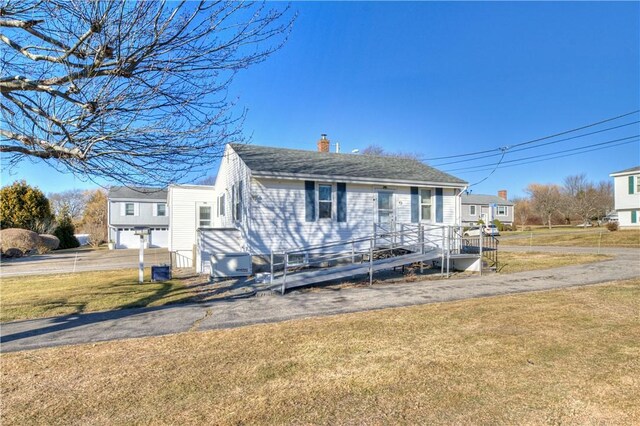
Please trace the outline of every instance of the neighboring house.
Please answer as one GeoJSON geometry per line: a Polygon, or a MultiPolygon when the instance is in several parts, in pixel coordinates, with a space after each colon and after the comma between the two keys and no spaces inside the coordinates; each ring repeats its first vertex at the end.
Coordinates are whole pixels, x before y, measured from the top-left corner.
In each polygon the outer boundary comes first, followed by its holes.
{"type": "Polygon", "coordinates": [[[135,228],[149,228],[150,234],[146,238],[148,247],[167,247],[169,231],[169,212],[167,206],[167,190],[160,188],[138,187],[111,187],[108,193],[108,222],[109,240],[114,242],[116,248],[139,248],[141,238],[135,234],[135,228]]]}
{"type": "Polygon", "coordinates": [[[466,226],[477,224],[481,219],[486,225],[496,219],[502,223],[509,226],[513,225],[514,217],[514,204],[507,200],[507,191],[503,190],[498,192],[498,196],[478,194],[462,194],[462,224],[466,226]]]}
{"type": "MultiPolygon", "coordinates": [[[[460,193],[467,187],[465,181],[410,159],[329,153],[329,140],[324,137],[318,143],[318,151],[310,151],[238,144],[227,145],[220,166],[212,199],[216,208],[204,211],[213,213],[213,228],[208,228],[204,222],[195,220],[197,214],[195,209],[190,213],[195,221],[188,223],[172,219],[172,234],[193,235],[200,228],[199,244],[204,252],[214,253],[224,249],[227,240],[232,242],[229,251],[241,250],[256,256],[267,256],[272,252],[342,240],[364,238],[372,235],[375,223],[389,225],[407,223],[423,223],[453,225],[460,225],[460,193]]],[[[178,203],[170,196],[170,210],[178,208],[178,203]]]]}
{"type": "Polygon", "coordinates": [[[205,229],[213,227],[213,218],[215,203],[215,190],[214,186],[198,185],[170,185],[168,189],[169,220],[171,224],[170,229],[168,245],[169,250],[172,254],[172,265],[176,267],[193,267],[194,251],[198,229],[205,229]]]}
{"type": "Polygon", "coordinates": [[[614,205],[618,215],[619,227],[634,228],[640,227],[640,166],[636,166],[622,171],[611,173],[610,176],[614,178],[614,205]]]}

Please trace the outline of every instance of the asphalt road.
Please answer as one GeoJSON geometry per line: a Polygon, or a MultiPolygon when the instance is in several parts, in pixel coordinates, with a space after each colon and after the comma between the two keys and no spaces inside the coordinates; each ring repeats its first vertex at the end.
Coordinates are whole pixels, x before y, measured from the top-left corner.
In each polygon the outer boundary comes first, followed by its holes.
{"type": "MultiPolygon", "coordinates": [[[[566,288],[640,277],[640,249],[602,249],[603,253],[615,255],[612,259],[596,263],[503,275],[493,274],[456,279],[395,284],[379,284],[365,288],[350,288],[289,293],[284,296],[277,295],[194,304],[188,304],[142,309],[131,309],[4,323],[1,328],[0,338],[3,352],[7,352],[56,346],[150,336],[192,331],[237,327],[247,325],[378,309],[407,306],[526,292],[566,288]]],[[[539,251],[581,252],[598,250],[585,248],[533,247],[539,251]]],[[[513,247],[514,250],[530,250],[530,247],[513,247]]]]}
{"type": "MultiPolygon", "coordinates": [[[[37,255],[15,259],[2,259],[0,266],[0,277],[9,277],[27,275],[53,274],[105,270],[112,270],[138,267],[139,249],[108,250],[103,248],[99,249],[82,248],[80,249],[58,251],[43,255],[37,255]]],[[[170,260],[167,248],[144,249],[144,258],[147,265],[167,264],[170,260]]]]}

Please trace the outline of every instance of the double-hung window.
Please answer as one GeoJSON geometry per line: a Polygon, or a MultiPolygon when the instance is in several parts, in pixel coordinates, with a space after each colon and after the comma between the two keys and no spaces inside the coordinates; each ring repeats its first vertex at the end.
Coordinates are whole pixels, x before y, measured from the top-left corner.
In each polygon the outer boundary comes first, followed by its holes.
{"type": "Polygon", "coordinates": [[[134,216],[135,214],[135,204],[133,203],[125,203],[125,216],[134,216]]]}
{"type": "Polygon", "coordinates": [[[502,205],[498,205],[500,206],[497,206],[497,215],[501,216],[505,216],[509,213],[507,213],[508,210],[507,206],[502,205]]]}
{"type": "Polygon", "coordinates": [[[318,187],[318,219],[332,219],[332,186],[328,185],[320,184],[318,187]]]}
{"type": "Polygon", "coordinates": [[[198,226],[202,228],[203,227],[210,227],[212,222],[211,211],[211,206],[199,206],[198,213],[198,226]]]}
{"type": "Polygon", "coordinates": [[[420,203],[421,221],[432,221],[432,202],[431,198],[432,192],[430,189],[420,189],[420,203]]]}
{"type": "Polygon", "coordinates": [[[166,203],[160,203],[156,204],[156,216],[162,217],[166,216],[166,203]]]}
{"type": "Polygon", "coordinates": [[[470,205],[469,208],[469,213],[471,216],[475,216],[477,215],[476,206],[474,205],[470,205]]]}

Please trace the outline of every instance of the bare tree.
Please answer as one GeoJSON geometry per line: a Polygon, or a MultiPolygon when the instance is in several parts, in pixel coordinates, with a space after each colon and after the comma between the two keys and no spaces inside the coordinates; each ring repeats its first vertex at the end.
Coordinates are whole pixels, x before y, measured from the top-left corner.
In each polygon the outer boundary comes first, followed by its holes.
{"type": "Polygon", "coordinates": [[[552,226],[552,218],[555,213],[557,213],[561,203],[561,199],[560,186],[553,184],[539,184],[533,183],[527,186],[526,192],[530,195],[533,210],[541,216],[543,220],[543,225],[545,222],[550,230],[552,226]]]}
{"type": "Polygon", "coordinates": [[[48,195],[49,202],[51,206],[52,213],[57,217],[61,217],[63,212],[66,211],[76,225],[82,217],[89,195],[85,190],[76,189],[61,192],[59,193],[52,193],[48,195]]]}
{"type": "Polygon", "coordinates": [[[211,185],[211,186],[215,185],[216,179],[216,175],[209,175],[197,181],[196,184],[201,185],[211,185]]]}
{"type": "Polygon", "coordinates": [[[45,161],[62,171],[71,172],[91,179],[102,178],[128,185],[155,185],[178,181],[195,172],[204,175],[214,160],[220,157],[225,142],[243,140],[241,126],[245,111],[230,100],[228,89],[237,72],[264,60],[284,43],[293,22],[287,7],[241,2],[187,2],[96,0],[0,0],[0,40],[6,45],[2,52],[2,73],[0,77],[1,109],[4,124],[0,130],[0,148],[5,166],[12,166],[26,158],[45,161]]]}
{"type": "Polygon", "coordinates": [[[531,210],[531,203],[529,199],[524,197],[516,197],[511,199],[514,204],[514,217],[523,229],[526,224],[528,220],[532,213],[531,210]]]}
{"type": "Polygon", "coordinates": [[[587,180],[586,174],[580,174],[578,175],[569,176],[564,179],[563,192],[564,197],[571,213],[579,217],[582,223],[586,223],[595,218],[598,219],[606,215],[613,205],[613,191],[611,182],[603,181],[596,185],[587,180]]]}
{"type": "Polygon", "coordinates": [[[362,155],[382,156],[404,158],[416,160],[420,160],[421,157],[422,156],[416,153],[402,152],[391,152],[387,151],[379,145],[373,144],[364,148],[361,152],[362,155]]]}

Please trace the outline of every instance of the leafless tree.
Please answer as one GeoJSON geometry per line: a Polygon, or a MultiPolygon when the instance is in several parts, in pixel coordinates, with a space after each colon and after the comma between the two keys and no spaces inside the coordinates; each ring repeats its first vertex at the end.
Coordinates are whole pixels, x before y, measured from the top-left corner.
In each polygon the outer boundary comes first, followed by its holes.
{"type": "Polygon", "coordinates": [[[245,112],[229,94],[228,89],[237,72],[264,60],[284,43],[294,20],[286,6],[238,2],[189,2],[94,0],[0,0],[0,41],[4,43],[0,86],[3,125],[0,131],[0,149],[4,167],[11,167],[24,159],[43,160],[60,170],[95,179],[101,178],[127,185],[167,184],[210,169],[212,161],[220,157],[225,142],[243,140],[241,126],[245,112]]]}
{"type": "Polygon", "coordinates": [[[364,148],[361,152],[362,155],[385,156],[412,159],[416,160],[420,160],[421,157],[422,156],[416,153],[402,152],[391,152],[387,151],[379,145],[373,144],[364,148]]]}
{"type": "Polygon", "coordinates": [[[515,197],[511,199],[514,204],[514,217],[519,223],[522,228],[526,225],[528,220],[531,215],[531,203],[529,199],[524,197],[515,197]]]}
{"type": "Polygon", "coordinates": [[[89,195],[85,190],[76,189],[61,192],[59,193],[52,193],[48,195],[48,197],[52,213],[57,217],[61,216],[65,208],[70,217],[77,224],[82,217],[89,195]]]}
{"type": "Polygon", "coordinates": [[[561,205],[561,199],[562,199],[559,186],[554,184],[539,184],[533,183],[527,186],[526,192],[530,195],[533,210],[542,217],[543,223],[547,224],[550,230],[552,226],[552,218],[558,211],[561,205]]]}
{"type": "Polygon", "coordinates": [[[598,219],[606,215],[613,205],[613,192],[611,182],[603,181],[595,185],[587,179],[586,174],[572,175],[565,178],[562,190],[565,203],[571,213],[579,217],[582,223],[586,223],[595,218],[598,219]]]}

